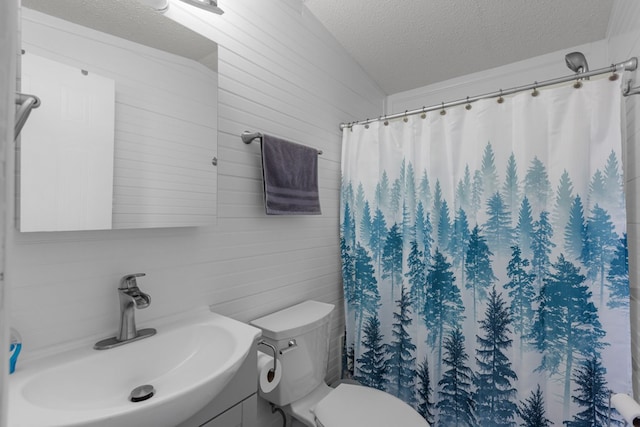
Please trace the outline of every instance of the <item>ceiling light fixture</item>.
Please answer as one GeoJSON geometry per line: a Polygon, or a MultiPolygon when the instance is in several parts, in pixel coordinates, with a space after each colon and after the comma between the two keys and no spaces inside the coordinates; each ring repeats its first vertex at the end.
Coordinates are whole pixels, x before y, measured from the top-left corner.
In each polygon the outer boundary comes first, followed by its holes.
{"type": "Polygon", "coordinates": [[[169,7],[169,0],[137,0],[141,3],[146,6],[150,7],[157,12],[163,13],[167,11],[169,7]]]}
{"type": "Polygon", "coordinates": [[[217,0],[181,0],[183,2],[202,9],[219,15],[221,15],[225,12],[217,6],[217,0]]]}

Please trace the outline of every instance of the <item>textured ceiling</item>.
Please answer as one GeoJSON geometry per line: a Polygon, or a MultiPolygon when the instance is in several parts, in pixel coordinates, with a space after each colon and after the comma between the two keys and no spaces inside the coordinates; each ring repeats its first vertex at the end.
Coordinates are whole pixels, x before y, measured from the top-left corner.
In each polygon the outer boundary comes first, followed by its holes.
{"type": "Polygon", "coordinates": [[[156,12],[135,0],[22,0],[22,6],[32,9],[87,27],[154,48],[195,60],[214,70],[217,70],[217,44],[156,12]]]}
{"type": "Polygon", "coordinates": [[[613,0],[303,0],[308,8],[325,26],[388,95],[544,54],[599,40],[605,37],[613,0]]]}

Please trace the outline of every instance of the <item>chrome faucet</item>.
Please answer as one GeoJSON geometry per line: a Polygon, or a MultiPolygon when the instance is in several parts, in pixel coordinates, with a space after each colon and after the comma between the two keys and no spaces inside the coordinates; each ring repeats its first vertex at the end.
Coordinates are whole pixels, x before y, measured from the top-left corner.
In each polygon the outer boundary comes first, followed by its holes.
{"type": "Polygon", "coordinates": [[[142,292],[139,288],[135,278],[145,276],[144,272],[125,276],[121,279],[119,288],[118,288],[120,312],[120,327],[117,339],[120,341],[128,341],[134,338],[138,335],[135,323],[135,308],[142,309],[147,308],[150,304],[151,299],[149,295],[142,292]]]}
{"type": "Polygon", "coordinates": [[[99,350],[111,348],[135,341],[154,335],[157,331],[152,328],[148,328],[137,330],[135,322],[135,308],[142,309],[146,308],[150,305],[151,297],[147,294],[142,292],[137,284],[136,278],[145,276],[144,272],[124,276],[120,281],[118,290],[120,313],[120,328],[117,336],[102,340],[95,344],[94,348],[99,350]]]}

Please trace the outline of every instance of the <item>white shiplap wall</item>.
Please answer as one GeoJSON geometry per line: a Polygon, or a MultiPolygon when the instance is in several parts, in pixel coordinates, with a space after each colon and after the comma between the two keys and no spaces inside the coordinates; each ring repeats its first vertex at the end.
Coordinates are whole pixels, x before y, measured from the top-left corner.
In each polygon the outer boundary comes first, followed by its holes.
{"type": "MultiPolygon", "coordinates": [[[[631,298],[632,363],[634,395],[636,400],[640,399],[640,227],[640,149],[640,113],[638,95],[626,98],[625,104],[626,110],[626,158],[624,162],[627,208],[627,220],[631,298]]],[[[640,3],[633,0],[615,0],[608,28],[609,62],[619,62],[633,56],[640,57],[640,3]]],[[[637,81],[637,71],[629,76],[637,81]]]]}
{"type": "Polygon", "coordinates": [[[226,14],[210,18],[219,47],[218,222],[214,227],[50,233],[9,233],[7,244],[8,270],[13,302],[11,310],[12,323],[21,331],[25,342],[24,355],[76,339],[110,335],[118,325],[116,285],[123,274],[139,272],[148,273],[138,284],[154,298],[150,308],[136,312],[140,323],[205,305],[244,322],[309,298],[336,304],[329,381],[338,378],[337,342],[343,320],[338,237],[338,200],[340,180],[340,122],[381,114],[383,93],[297,0],[235,0],[220,3],[226,14]],[[266,132],[319,148],[324,151],[319,163],[322,216],[289,217],[265,217],[262,201],[258,144],[244,145],[238,136],[245,130],[266,132]]]}

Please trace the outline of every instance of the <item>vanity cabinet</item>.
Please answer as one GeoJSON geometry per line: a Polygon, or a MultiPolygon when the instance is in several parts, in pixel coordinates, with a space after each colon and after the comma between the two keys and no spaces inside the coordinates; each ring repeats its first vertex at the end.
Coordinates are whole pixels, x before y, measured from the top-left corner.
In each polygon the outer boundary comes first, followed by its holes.
{"type": "Polygon", "coordinates": [[[255,394],[242,402],[233,407],[201,426],[202,427],[246,427],[255,425],[255,417],[257,402],[257,395],[255,394]]]}
{"type": "Polygon", "coordinates": [[[177,427],[255,427],[257,423],[257,348],[254,344],[243,364],[229,383],[207,406],[177,427]]]}

